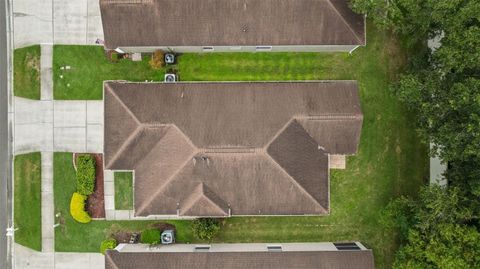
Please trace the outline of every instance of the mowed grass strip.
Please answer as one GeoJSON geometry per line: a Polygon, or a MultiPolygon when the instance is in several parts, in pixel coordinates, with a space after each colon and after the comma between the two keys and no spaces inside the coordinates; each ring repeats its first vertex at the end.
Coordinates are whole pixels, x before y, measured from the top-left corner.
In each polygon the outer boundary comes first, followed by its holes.
{"type": "Polygon", "coordinates": [[[109,61],[105,55],[103,47],[97,46],[61,45],[55,45],[53,55],[53,70],[54,92],[54,99],[65,100],[99,100],[103,98],[103,82],[108,80],[149,81],[164,81],[165,69],[153,69],[149,64],[150,56],[146,56],[139,62],[123,59],[116,62],[109,61]]]}
{"type": "Polygon", "coordinates": [[[13,77],[14,81],[14,87],[13,91],[15,96],[38,100],[40,99],[40,58],[41,50],[39,45],[36,45],[27,47],[14,50],[14,73],[13,77]]]}
{"type": "Polygon", "coordinates": [[[37,152],[28,154],[20,155],[15,156],[14,163],[14,227],[18,229],[15,233],[15,242],[40,252],[42,248],[41,219],[41,154],[37,152]]]}
{"type": "MultiPolygon", "coordinates": [[[[60,217],[55,221],[61,224],[55,231],[55,250],[59,252],[99,252],[99,248],[102,240],[109,238],[111,234],[117,231],[121,231],[140,232],[150,227],[160,221],[117,221],[95,220],[87,224],[82,224],[74,221],[69,212],[69,206],[71,197],[75,189],[75,171],[72,164],[72,153],[54,153],[54,196],[55,212],[60,213],[60,217]]],[[[176,226],[177,232],[177,240],[184,243],[195,242],[191,230],[190,221],[174,221],[168,220],[167,222],[176,226]]]]}
{"type": "Polygon", "coordinates": [[[115,172],[114,175],[115,199],[115,209],[120,210],[133,210],[133,172],[115,172]]]}

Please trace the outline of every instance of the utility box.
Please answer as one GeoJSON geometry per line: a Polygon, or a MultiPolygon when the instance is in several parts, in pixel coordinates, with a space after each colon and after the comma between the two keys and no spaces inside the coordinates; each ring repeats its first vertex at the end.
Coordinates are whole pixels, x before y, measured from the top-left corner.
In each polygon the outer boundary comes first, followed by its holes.
{"type": "Polygon", "coordinates": [[[172,230],[166,230],[161,233],[161,243],[166,245],[175,243],[175,232],[172,230]]]}

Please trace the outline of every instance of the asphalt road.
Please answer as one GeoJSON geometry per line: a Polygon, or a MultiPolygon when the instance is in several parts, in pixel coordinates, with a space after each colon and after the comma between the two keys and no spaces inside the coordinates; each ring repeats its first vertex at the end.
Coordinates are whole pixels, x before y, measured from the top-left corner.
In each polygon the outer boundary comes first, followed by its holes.
{"type": "Polygon", "coordinates": [[[9,253],[9,241],[6,236],[6,229],[11,223],[11,202],[10,198],[11,194],[11,182],[10,178],[11,174],[11,148],[9,144],[9,139],[8,102],[8,70],[7,33],[7,1],[5,0],[0,1],[0,268],[3,269],[11,268],[11,257],[9,253]]]}

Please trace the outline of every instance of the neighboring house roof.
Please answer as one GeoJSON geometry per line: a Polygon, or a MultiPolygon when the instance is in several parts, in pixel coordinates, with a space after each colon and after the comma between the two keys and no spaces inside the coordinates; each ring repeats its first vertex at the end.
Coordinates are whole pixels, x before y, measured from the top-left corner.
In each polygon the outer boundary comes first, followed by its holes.
{"type": "Polygon", "coordinates": [[[239,247],[226,247],[226,250],[218,251],[196,252],[189,251],[175,250],[176,246],[168,246],[162,251],[144,251],[138,250],[134,252],[126,252],[114,250],[107,250],[105,256],[105,269],[160,269],[164,268],[173,269],[193,268],[200,269],[243,269],[247,268],[252,269],[327,269],[374,269],[374,258],[371,250],[350,250],[346,251],[330,250],[316,250],[314,244],[309,244],[303,249],[300,243],[293,247],[299,250],[279,251],[255,250],[256,246],[249,250],[249,244],[231,244],[239,247]],[[238,248],[234,250],[227,250],[230,248],[238,248]]]}
{"type": "Polygon", "coordinates": [[[134,200],[136,216],[161,215],[175,215],[188,216],[267,215],[281,215],[326,214],[329,210],[329,173],[328,154],[352,155],[357,151],[363,118],[360,106],[357,83],[353,81],[316,82],[168,83],[139,83],[105,82],[105,138],[104,148],[106,169],[119,170],[135,170],[135,183],[134,200]]]}
{"type": "Polygon", "coordinates": [[[132,47],[141,46],[145,47],[166,46],[253,46],[288,45],[292,46],[313,45],[365,45],[365,20],[363,15],[355,14],[348,6],[348,0],[163,0],[100,0],[100,5],[106,49],[114,49],[121,47],[132,47]]]}

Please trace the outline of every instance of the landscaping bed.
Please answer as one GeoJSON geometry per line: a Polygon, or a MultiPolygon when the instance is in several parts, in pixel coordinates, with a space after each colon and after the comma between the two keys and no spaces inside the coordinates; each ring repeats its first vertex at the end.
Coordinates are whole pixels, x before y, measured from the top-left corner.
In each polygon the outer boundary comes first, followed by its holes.
{"type": "MultiPolygon", "coordinates": [[[[105,218],[104,193],[104,183],[103,160],[103,154],[90,154],[95,160],[96,165],[95,168],[95,185],[93,194],[89,195],[86,201],[86,210],[92,218],[105,218]]],[[[83,154],[74,153],[74,160],[77,160],[78,156],[83,154]]]]}
{"type": "MultiPolygon", "coordinates": [[[[54,153],[54,196],[55,212],[59,212],[60,215],[57,221],[61,225],[55,229],[55,251],[64,252],[99,252],[99,247],[102,241],[108,238],[113,234],[121,231],[130,232],[142,231],[149,228],[158,223],[164,223],[167,221],[144,221],[142,220],[120,221],[93,220],[89,223],[85,224],[75,221],[70,214],[70,202],[72,195],[76,190],[76,179],[75,170],[73,166],[73,153],[54,153]]],[[[177,233],[177,242],[190,243],[199,242],[192,234],[190,221],[177,221],[173,220],[168,222],[176,227],[177,233]]]]}
{"type": "Polygon", "coordinates": [[[19,229],[15,233],[15,242],[40,252],[42,248],[41,221],[41,154],[37,152],[33,153],[20,155],[15,156],[14,163],[14,227],[19,229]]]}

